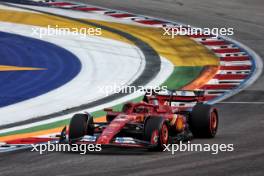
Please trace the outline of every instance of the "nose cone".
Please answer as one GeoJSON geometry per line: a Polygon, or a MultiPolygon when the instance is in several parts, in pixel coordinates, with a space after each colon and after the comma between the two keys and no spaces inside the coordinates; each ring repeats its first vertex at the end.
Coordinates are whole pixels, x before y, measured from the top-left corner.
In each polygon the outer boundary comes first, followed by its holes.
{"type": "Polygon", "coordinates": [[[127,123],[135,119],[135,116],[128,115],[124,115],[122,114],[118,116],[104,129],[104,130],[101,135],[98,139],[96,143],[99,144],[109,144],[112,140],[121,130],[127,123]]]}

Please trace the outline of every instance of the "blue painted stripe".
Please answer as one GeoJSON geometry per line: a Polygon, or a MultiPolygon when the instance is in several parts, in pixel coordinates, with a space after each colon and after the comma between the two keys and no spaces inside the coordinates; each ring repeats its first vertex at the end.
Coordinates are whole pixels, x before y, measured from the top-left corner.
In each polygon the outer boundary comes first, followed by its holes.
{"type": "Polygon", "coordinates": [[[5,65],[27,67],[45,68],[47,70],[27,71],[16,71],[0,72],[0,107],[6,106],[15,103],[41,95],[59,87],[71,80],[78,74],[81,68],[81,64],[78,58],[70,52],[56,45],[50,43],[35,39],[18,35],[0,32],[0,65],[5,65]]]}

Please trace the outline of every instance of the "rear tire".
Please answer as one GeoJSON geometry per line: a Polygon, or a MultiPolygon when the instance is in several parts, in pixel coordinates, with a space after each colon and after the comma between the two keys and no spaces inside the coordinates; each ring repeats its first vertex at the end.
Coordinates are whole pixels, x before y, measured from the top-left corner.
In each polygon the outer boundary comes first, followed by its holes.
{"type": "Polygon", "coordinates": [[[169,136],[169,129],[167,124],[162,117],[154,117],[152,116],[147,119],[145,123],[144,136],[146,141],[147,141],[154,145],[155,147],[149,149],[149,150],[154,151],[161,151],[165,148],[164,145],[164,144],[168,144],[169,136]]]}
{"type": "Polygon", "coordinates": [[[194,137],[203,138],[212,138],[216,136],[218,125],[218,115],[217,110],[210,105],[206,104],[196,104],[193,109],[191,113],[190,122],[191,130],[194,136],[194,137]]]}
{"type": "Polygon", "coordinates": [[[82,137],[86,134],[87,130],[87,126],[88,116],[85,114],[75,114],[72,118],[70,122],[69,129],[69,142],[73,142],[73,141],[78,139],[82,137]]]}

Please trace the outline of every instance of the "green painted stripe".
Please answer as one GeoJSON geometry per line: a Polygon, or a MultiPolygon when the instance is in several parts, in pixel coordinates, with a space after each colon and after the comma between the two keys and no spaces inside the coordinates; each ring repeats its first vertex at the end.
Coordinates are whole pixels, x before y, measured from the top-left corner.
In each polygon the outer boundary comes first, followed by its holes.
{"type": "MultiPolygon", "coordinates": [[[[162,85],[167,86],[169,90],[170,89],[178,89],[189,83],[193,80],[199,76],[203,68],[204,67],[175,67],[173,72],[170,76],[162,85]]],[[[66,120],[62,120],[55,122],[47,124],[41,125],[36,126],[25,129],[9,132],[0,134],[0,137],[2,137],[10,135],[21,134],[34,132],[42,130],[46,130],[56,128],[64,125],[68,125],[70,120],[71,119],[64,119],[66,120]]],[[[106,115],[105,111],[100,110],[100,111],[93,112],[92,114],[95,118],[100,117],[106,115]]],[[[119,104],[115,106],[114,105],[113,110],[118,111],[122,109],[123,104],[119,104]]],[[[138,102],[142,100],[142,96],[129,101],[136,102],[138,102]]]]}
{"type": "MultiPolygon", "coordinates": [[[[41,125],[36,126],[20,130],[18,130],[10,132],[0,134],[0,137],[2,137],[10,135],[21,134],[34,132],[38,131],[51,129],[59,127],[64,125],[68,125],[70,121],[70,119],[64,119],[66,120],[62,120],[55,122],[47,124],[41,125]]],[[[99,111],[98,111],[91,113],[94,117],[95,118],[100,117],[105,115],[107,114],[103,111],[101,110],[99,111]]],[[[114,105],[113,110],[118,111],[120,111],[122,109],[122,105],[124,104],[119,104],[115,106],[114,105]]],[[[139,97],[137,98],[132,100],[133,102],[137,102],[142,100],[143,97],[139,97]]]]}
{"type": "Polygon", "coordinates": [[[0,137],[2,137],[10,135],[21,134],[34,132],[44,130],[56,128],[63,125],[68,124],[70,119],[66,119],[64,120],[59,121],[52,123],[46,124],[32,127],[20,130],[14,131],[9,132],[0,134],[0,137]]]}
{"type": "Polygon", "coordinates": [[[179,89],[191,82],[200,75],[202,70],[203,70],[203,67],[192,67],[186,66],[188,67],[175,67],[173,72],[170,76],[163,84],[164,85],[168,87],[168,89],[179,89]]]}

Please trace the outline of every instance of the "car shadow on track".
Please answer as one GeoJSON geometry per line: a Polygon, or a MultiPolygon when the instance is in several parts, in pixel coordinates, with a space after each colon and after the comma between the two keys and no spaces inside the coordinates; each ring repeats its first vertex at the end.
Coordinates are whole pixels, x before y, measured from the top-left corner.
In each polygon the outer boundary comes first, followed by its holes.
{"type": "MultiPolygon", "coordinates": [[[[97,156],[104,155],[122,155],[154,155],[162,152],[155,152],[149,151],[146,149],[134,149],[128,148],[130,149],[124,148],[104,148],[100,151],[95,152],[93,151],[88,151],[84,154],[80,154],[82,155],[99,155],[97,156]]],[[[79,154],[81,153],[79,152],[60,152],[65,154],[69,154],[76,155],[74,154],[79,154]]]]}

